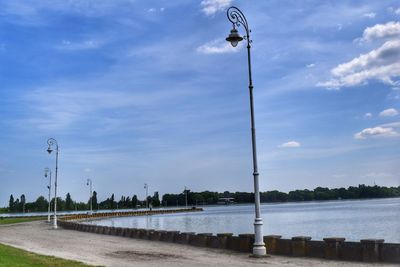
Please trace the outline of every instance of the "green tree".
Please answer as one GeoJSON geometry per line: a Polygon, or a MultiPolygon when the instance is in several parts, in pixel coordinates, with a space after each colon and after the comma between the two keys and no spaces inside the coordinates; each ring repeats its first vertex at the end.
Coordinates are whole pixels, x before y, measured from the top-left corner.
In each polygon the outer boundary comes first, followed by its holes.
{"type": "Polygon", "coordinates": [[[159,194],[158,192],[154,192],[154,194],[152,198],[152,203],[153,207],[159,207],[160,205],[160,201],[159,194]]]}
{"type": "Polygon", "coordinates": [[[40,211],[47,211],[48,209],[48,201],[42,196],[40,196],[40,198],[39,196],[35,202],[34,208],[31,210],[40,211]]]}
{"type": "Polygon", "coordinates": [[[116,205],[114,204],[116,204],[114,200],[114,192],[111,196],[110,201],[110,207],[111,209],[115,209],[116,205]]]}
{"type": "Polygon", "coordinates": [[[73,210],[74,208],[73,201],[70,194],[71,193],[67,193],[65,201],[65,209],[68,210],[73,210]]]}
{"type": "Polygon", "coordinates": [[[20,198],[21,199],[20,202],[20,209],[18,209],[24,213],[25,213],[25,210],[26,198],[24,194],[22,194],[20,198]]]}
{"type": "Polygon", "coordinates": [[[135,194],[132,198],[132,202],[131,200],[132,204],[132,208],[137,208],[138,202],[137,194],[136,196],[135,194]]]}
{"type": "Polygon", "coordinates": [[[97,210],[98,208],[97,192],[95,191],[93,191],[92,200],[93,209],[97,210]]]}
{"type": "Polygon", "coordinates": [[[9,201],[9,211],[11,212],[15,212],[14,199],[13,195],[11,193],[9,201]]]}

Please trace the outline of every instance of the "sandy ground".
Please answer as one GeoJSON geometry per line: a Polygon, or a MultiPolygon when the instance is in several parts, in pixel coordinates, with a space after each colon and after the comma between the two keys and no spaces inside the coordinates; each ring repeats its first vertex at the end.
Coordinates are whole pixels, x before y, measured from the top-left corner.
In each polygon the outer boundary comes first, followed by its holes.
{"type": "MultiPolygon", "coordinates": [[[[53,230],[45,221],[32,222],[0,226],[0,243],[6,244],[40,254],[48,255],[75,260],[95,265],[120,267],[127,266],[188,266],[192,267],[199,266],[293,266],[365,266],[366,264],[343,262],[275,256],[259,259],[251,258],[248,254],[203,248],[153,241],[142,240],[74,231],[61,229],[53,230]]],[[[394,265],[379,265],[367,264],[368,266],[396,266],[394,265]]]]}

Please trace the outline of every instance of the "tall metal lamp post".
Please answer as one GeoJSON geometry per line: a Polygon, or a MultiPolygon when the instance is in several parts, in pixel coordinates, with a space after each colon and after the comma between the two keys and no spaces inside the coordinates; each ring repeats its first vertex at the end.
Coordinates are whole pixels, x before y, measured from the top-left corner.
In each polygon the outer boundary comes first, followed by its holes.
{"type": "Polygon", "coordinates": [[[44,171],[44,175],[46,179],[49,175],[49,185],[47,187],[49,192],[48,193],[48,221],[50,224],[50,219],[51,215],[50,217],[51,209],[51,178],[52,174],[50,168],[48,168],[46,167],[44,171]]]}
{"type": "Polygon", "coordinates": [[[92,200],[93,196],[92,191],[92,181],[91,179],[87,179],[87,186],[90,186],[90,200],[89,198],[90,202],[90,214],[94,213],[93,212],[92,205],[92,200]]]}
{"type": "Polygon", "coordinates": [[[252,41],[250,38],[250,31],[245,15],[236,7],[233,6],[227,9],[227,15],[228,19],[232,24],[232,29],[229,35],[226,39],[226,41],[230,42],[233,47],[236,47],[238,43],[244,39],[247,41],[247,53],[248,67],[249,85],[250,101],[251,123],[251,130],[253,162],[254,189],[255,205],[255,220],[254,224],[255,240],[253,247],[253,255],[258,256],[266,255],[266,250],[263,238],[263,221],[261,217],[260,204],[259,181],[259,176],[257,163],[256,140],[256,135],[254,113],[253,89],[250,52],[252,41]],[[239,34],[236,28],[240,26],[241,24],[245,30],[244,38],[239,34]]]}
{"type": "Polygon", "coordinates": [[[59,149],[58,142],[53,138],[49,138],[47,141],[48,147],[47,151],[50,155],[51,154],[53,150],[52,147],[55,146],[56,148],[56,161],[55,176],[55,180],[54,199],[54,222],[53,226],[55,230],[56,229],[58,228],[57,223],[57,187],[58,169],[58,161],[59,149]]]}

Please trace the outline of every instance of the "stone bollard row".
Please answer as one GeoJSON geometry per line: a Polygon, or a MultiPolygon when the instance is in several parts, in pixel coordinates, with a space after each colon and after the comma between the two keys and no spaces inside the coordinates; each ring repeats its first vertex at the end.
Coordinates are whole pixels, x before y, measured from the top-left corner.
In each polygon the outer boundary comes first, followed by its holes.
{"type": "MultiPolygon", "coordinates": [[[[323,241],[312,241],[310,236],[297,236],[290,239],[283,239],[278,235],[264,236],[264,240],[268,254],[284,255],[298,257],[306,257],[325,258],[331,260],[362,261],[365,262],[400,262],[400,244],[386,244],[383,239],[364,239],[359,242],[345,242],[345,238],[341,237],[334,237],[324,238],[323,241]]],[[[99,226],[60,220],[59,224],[62,228],[107,235],[110,235],[156,241],[168,242],[180,244],[219,249],[226,249],[240,252],[251,253],[254,241],[254,234],[242,234],[235,236],[231,233],[222,233],[215,235],[211,233],[201,233],[157,230],[151,229],[129,228],[99,226]]]]}
{"type": "Polygon", "coordinates": [[[201,208],[189,208],[185,209],[180,209],[158,210],[136,211],[114,212],[103,213],[83,214],[67,215],[62,217],[62,220],[74,220],[91,219],[107,217],[112,217],[133,216],[142,216],[147,215],[166,214],[172,213],[187,212],[194,212],[203,211],[203,209],[201,208]]]}

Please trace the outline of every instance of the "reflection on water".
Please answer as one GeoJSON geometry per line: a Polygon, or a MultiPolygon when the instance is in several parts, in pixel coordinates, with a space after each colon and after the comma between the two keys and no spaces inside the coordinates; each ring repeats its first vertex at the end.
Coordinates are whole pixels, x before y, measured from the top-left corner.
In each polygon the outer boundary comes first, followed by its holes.
{"type": "MultiPolygon", "coordinates": [[[[264,222],[264,234],[278,234],[286,238],[298,235],[305,235],[310,236],[315,240],[320,240],[325,237],[346,237],[346,240],[358,240],[366,238],[383,238],[387,242],[393,242],[400,243],[400,198],[392,199],[363,200],[349,201],[310,202],[275,204],[265,204],[261,206],[264,222]]],[[[228,206],[205,207],[203,212],[157,215],[136,217],[126,217],[98,220],[90,222],[95,224],[119,227],[146,228],[168,230],[188,231],[200,233],[205,232],[219,233],[230,232],[237,234],[242,233],[253,233],[254,205],[234,205],[228,206]]]]}

